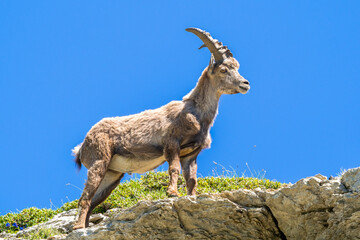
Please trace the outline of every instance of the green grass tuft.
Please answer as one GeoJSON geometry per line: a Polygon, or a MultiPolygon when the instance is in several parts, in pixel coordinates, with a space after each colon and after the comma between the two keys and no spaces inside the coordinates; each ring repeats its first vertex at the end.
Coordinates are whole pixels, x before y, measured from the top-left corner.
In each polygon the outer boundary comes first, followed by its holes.
{"type": "MultiPolygon", "coordinates": [[[[93,213],[103,213],[112,208],[127,208],[133,206],[140,200],[157,200],[167,198],[166,192],[169,181],[169,177],[167,172],[161,172],[151,171],[135,180],[131,179],[120,184],[113,192],[107,200],[94,209],[93,213]]],[[[18,213],[9,213],[0,217],[0,232],[14,233],[20,230],[20,227],[25,228],[50,220],[55,214],[77,208],[78,200],[66,203],[60,208],[56,210],[31,208],[25,209],[18,213]],[[6,224],[12,225],[8,228],[6,224]],[[17,225],[13,226],[14,222],[17,225]]],[[[219,193],[224,191],[228,191],[240,189],[253,189],[257,188],[274,189],[281,187],[281,183],[264,179],[229,176],[227,177],[224,176],[220,177],[209,177],[199,178],[197,190],[198,194],[205,193],[219,193]]],[[[180,196],[186,195],[186,188],[184,179],[180,175],[178,182],[178,188],[180,196]]]]}

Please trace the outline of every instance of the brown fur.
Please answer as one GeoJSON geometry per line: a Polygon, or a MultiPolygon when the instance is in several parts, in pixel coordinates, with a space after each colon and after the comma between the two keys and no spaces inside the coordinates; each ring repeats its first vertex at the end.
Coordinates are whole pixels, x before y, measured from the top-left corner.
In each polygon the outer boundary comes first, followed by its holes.
{"type": "Polygon", "coordinates": [[[173,101],[157,109],[145,111],[134,115],[110,118],[105,118],[91,128],[80,148],[75,150],[76,162],[80,161],[88,170],[88,179],[81,197],[79,201],[80,213],[74,229],[82,228],[88,226],[91,210],[105,199],[117,185],[125,172],[117,171],[118,166],[113,163],[117,161],[122,161],[130,174],[133,170],[131,163],[136,162],[135,171],[148,171],[165,161],[169,162],[169,170],[170,182],[167,193],[171,196],[177,196],[177,182],[181,167],[186,181],[187,193],[193,196],[196,192],[197,180],[196,176],[197,168],[196,159],[201,150],[210,147],[211,141],[209,132],[218,111],[218,102],[221,94],[246,93],[249,88],[249,83],[238,72],[239,63],[233,58],[228,58],[221,64],[210,64],[203,72],[195,88],[180,101],[173,101]],[[158,158],[158,162],[150,163],[158,158]],[[225,73],[220,72],[226,69],[225,73]]]}

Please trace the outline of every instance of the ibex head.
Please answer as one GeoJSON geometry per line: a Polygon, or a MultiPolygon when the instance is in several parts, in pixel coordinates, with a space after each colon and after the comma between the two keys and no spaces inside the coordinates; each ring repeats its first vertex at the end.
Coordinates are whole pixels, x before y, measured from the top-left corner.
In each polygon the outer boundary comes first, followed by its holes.
{"type": "Polygon", "coordinates": [[[208,69],[208,74],[209,78],[213,81],[217,89],[220,94],[233,94],[240,93],[245,94],[250,88],[249,81],[240,75],[238,71],[239,67],[239,63],[233,56],[229,49],[217,40],[212,38],[209,33],[197,28],[187,28],[186,31],[191,32],[200,38],[204,43],[199,49],[203,47],[207,47],[211,53],[211,57],[208,69]]]}

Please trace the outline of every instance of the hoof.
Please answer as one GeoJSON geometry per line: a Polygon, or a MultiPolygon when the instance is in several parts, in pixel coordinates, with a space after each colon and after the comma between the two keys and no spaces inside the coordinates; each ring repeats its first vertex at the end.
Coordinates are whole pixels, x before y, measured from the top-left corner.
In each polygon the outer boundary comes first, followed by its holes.
{"type": "Polygon", "coordinates": [[[168,191],[167,193],[168,197],[179,197],[178,193],[174,191],[168,191]]]}
{"type": "Polygon", "coordinates": [[[73,226],[73,230],[75,230],[85,228],[85,225],[81,224],[77,224],[73,226]]]}

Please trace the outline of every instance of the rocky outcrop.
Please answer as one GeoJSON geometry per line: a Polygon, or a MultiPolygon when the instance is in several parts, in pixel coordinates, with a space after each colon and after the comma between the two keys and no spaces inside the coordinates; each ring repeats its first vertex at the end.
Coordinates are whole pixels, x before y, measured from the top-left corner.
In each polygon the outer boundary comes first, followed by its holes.
{"type": "MultiPolygon", "coordinates": [[[[153,202],[147,201],[141,201],[136,205],[128,209],[119,209],[110,211],[95,221],[93,226],[86,229],[82,229],[71,232],[70,226],[74,220],[75,212],[71,213],[71,220],[67,220],[68,227],[63,227],[63,232],[68,235],[63,235],[60,239],[178,239],[343,239],[360,239],[360,167],[346,171],[341,177],[329,179],[321,174],[303,179],[292,185],[288,185],[274,191],[258,189],[252,190],[240,190],[215,194],[203,194],[198,196],[167,199],[153,202]]],[[[57,229],[62,224],[57,223],[57,229]]],[[[63,217],[67,214],[63,213],[63,217]]]]}
{"type": "Polygon", "coordinates": [[[255,194],[250,194],[244,190],[233,193],[227,193],[228,197],[219,195],[202,195],[195,197],[185,197],[178,199],[171,199],[161,200],[156,202],[142,201],[133,207],[116,213],[111,219],[95,227],[77,231],[69,235],[69,239],[108,239],[110,235],[114,239],[216,239],[260,239],[280,238],[281,234],[273,220],[271,213],[261,204],[262,200],[255,194]],[[248,204],[240,205],[228,199],[231,198],[237,199],[244,198],[248,199],[248,204]]]}
{"type": "MultiPolygon", "coordinates": [[[[269,207],[278,223],[279,228],[283,232],[287,239],[360,239],[360,200],[359,187],[356,191],[350,190],[353,188],[346,188],[341,182],[348,181],[347,175],[344,175],[342,179],[338,179],[328,180],[325,176],[317,175],[318,176],[303,179],[291,186],[282,189],[266,196],[265,204],[269,207]]],[[[356,170],[360,172],[360,168],[356,170]]]]}

